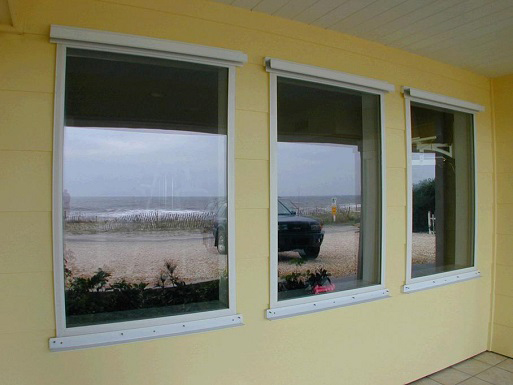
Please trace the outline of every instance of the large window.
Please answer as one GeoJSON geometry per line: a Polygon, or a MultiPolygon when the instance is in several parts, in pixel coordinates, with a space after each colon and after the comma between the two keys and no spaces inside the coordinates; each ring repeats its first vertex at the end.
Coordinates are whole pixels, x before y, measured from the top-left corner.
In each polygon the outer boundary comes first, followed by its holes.
{"type": "Polygon", "coordinates": [[[410,218],[408,279],[410,284],[405,286],[411,290],[411,282],[427,280],[431,283],[438,283],[431,278],[444,277],[472,270],[475,265],[475,206],[475,176],[474,119],[473,112],[440,103],[430,103],[426,100],[406,98],[410,125],[408,134],[411,167],[409,171],[410,218]]]}
{"type": "Polygon", "coordinates": [[[215,318],[234,314],[233,294],[233,200],[229,170],[232,165],[230,87],[230,67],[90,49],[69,48],[61,49],[64,86],[62,125],[57,128],[62,147],[59,151],[61,158],[56,167],[62,196],[57,197],[56,227],[58,279],[62,284],[56,296],[62,335],[74,335],[215,318]]]}
{"type": "Polygon", "coordinates": [[[383,218],[382,139],[381,94],[354,89],[308,79],[271,74],[276,100],[276,120],[273,124],[273,163],[275,175],[271,205],[273,241],[271,252],[276,270],[272,271],[275,307],[316,301],[375,289],[382,286],[382,264],[383,250],[382,224],[383,218]]]}

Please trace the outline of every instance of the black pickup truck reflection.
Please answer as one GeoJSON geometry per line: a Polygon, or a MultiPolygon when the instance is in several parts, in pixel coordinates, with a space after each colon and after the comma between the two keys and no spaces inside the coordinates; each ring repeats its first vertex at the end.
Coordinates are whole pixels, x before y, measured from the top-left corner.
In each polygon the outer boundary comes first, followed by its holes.
{"type": "Polygon", "coordinates": [[[323,225],[317,220],[312,218],[296,215],[295,211],[288,208],[282,201],[278,200],[278,251],[298,251],[303,259],[314,259],[318,257],[324,236],[323,225]]]}

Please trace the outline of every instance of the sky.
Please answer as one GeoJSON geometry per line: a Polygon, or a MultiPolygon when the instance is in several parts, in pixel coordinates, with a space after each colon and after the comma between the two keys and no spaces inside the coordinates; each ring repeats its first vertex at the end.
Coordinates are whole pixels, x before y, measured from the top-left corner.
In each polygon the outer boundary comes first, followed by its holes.
{"type": "Polygon", "coordinates": [[[428,179],[435,179],[435,153],[412,153],[412,183],[415,184],[421,181],[428,179]]]}
{"type": "Polygon", "coordinates": [[[347,195],[360,195],[360,183],[355,182],[360,179],[355,174],[360,172],[355,159],[359,154],[356,146],[309,143],[278,142],[278,196],[324,196],[347,195]]]}
{"type": "Polygon", "coordinates": [[[73,196],[171,196],[173,192],[175,196],[224,196],[226,192],[226,173],[225,169],[226,149],[226,135],[191,133],[180,131],[88,128],[65,127],[64,159],[64,187],[73,196]]]}
{"type": "MultiPolygon", "coordinates": [[[[78,127],[66,127],[64,151],[64,187],[73,196],[181,196],[226,196],[226,135],[203,134],[183,131],[90,128],[78,127]]],[[[283,196],[317,196],[360,195],[359,156],[356,146],[328,144],[279,142],[278,147],[278,195],[283,196]]]]}

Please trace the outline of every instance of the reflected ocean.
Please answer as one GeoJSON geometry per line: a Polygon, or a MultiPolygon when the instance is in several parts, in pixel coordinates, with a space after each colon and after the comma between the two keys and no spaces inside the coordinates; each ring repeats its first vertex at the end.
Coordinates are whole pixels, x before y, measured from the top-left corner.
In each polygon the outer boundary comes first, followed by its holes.
{"type": "MultiPolygon", "coordinates": [[[[66,198],[64,198],[64,209],[72,216],[78,215],[80,216],[91,217],[95,216],[105,218],[113,218],[126,215],[139,214],[143,214],[151,212],[168,213],[200,213],[215,212],[219,204],[226,201],[226,197],[142,197],[138,196],[108,197],[77,197],[71,196],[69,200],[69,205],[66,204],[66,198]]],[[[284,196],[279,198],[287,204],[297,208],[330,208],[332,203],[332,198],[336,198],[337,205],[351,205],[360,204],[360,196],[348,195],[340,195],[338,196],[284,196]]]]}
{"type": "MultiPolygon", "coordinates": [[[[138,197],[134,196],[112,197],[76,197],[70,196],[69,215],[74,216],[112,218],[128,215],[151,213],[157,212],[162,213],[201,213],[214,211],[219,203],[225,200],[219,197],[138,197]]],[[[66,211],[66,205],[64,202],[64,208],[66,211]]]]}

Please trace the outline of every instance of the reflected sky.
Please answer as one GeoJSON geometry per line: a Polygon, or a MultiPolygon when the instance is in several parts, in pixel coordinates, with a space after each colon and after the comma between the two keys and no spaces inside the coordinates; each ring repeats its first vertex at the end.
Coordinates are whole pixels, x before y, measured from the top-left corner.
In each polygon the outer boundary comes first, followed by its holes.
{"type": "Polygon", "coordinates": [[[436,162],[435,158],[436,154],[432,153],[418,153],[412,152],[412,182],[414,185],[424,180],[429,179],[435,179],[435,170],[436,162]]]}
{"type": "Polygon", "coordinates": [[[278,142],[278,196],[320,196],[343,195],[360,195],[360,182],[356,180],[360,175],[359,162],[359,153],[356,146],[329,144],[278,142]]]}
{"type": "Polygon", "coordinates": [[[215,135],[181,131],[113,129],[65,127],[64,160],[64,187],[73,196],[224,196],[226,192],[226,135],[215,135]]]}

